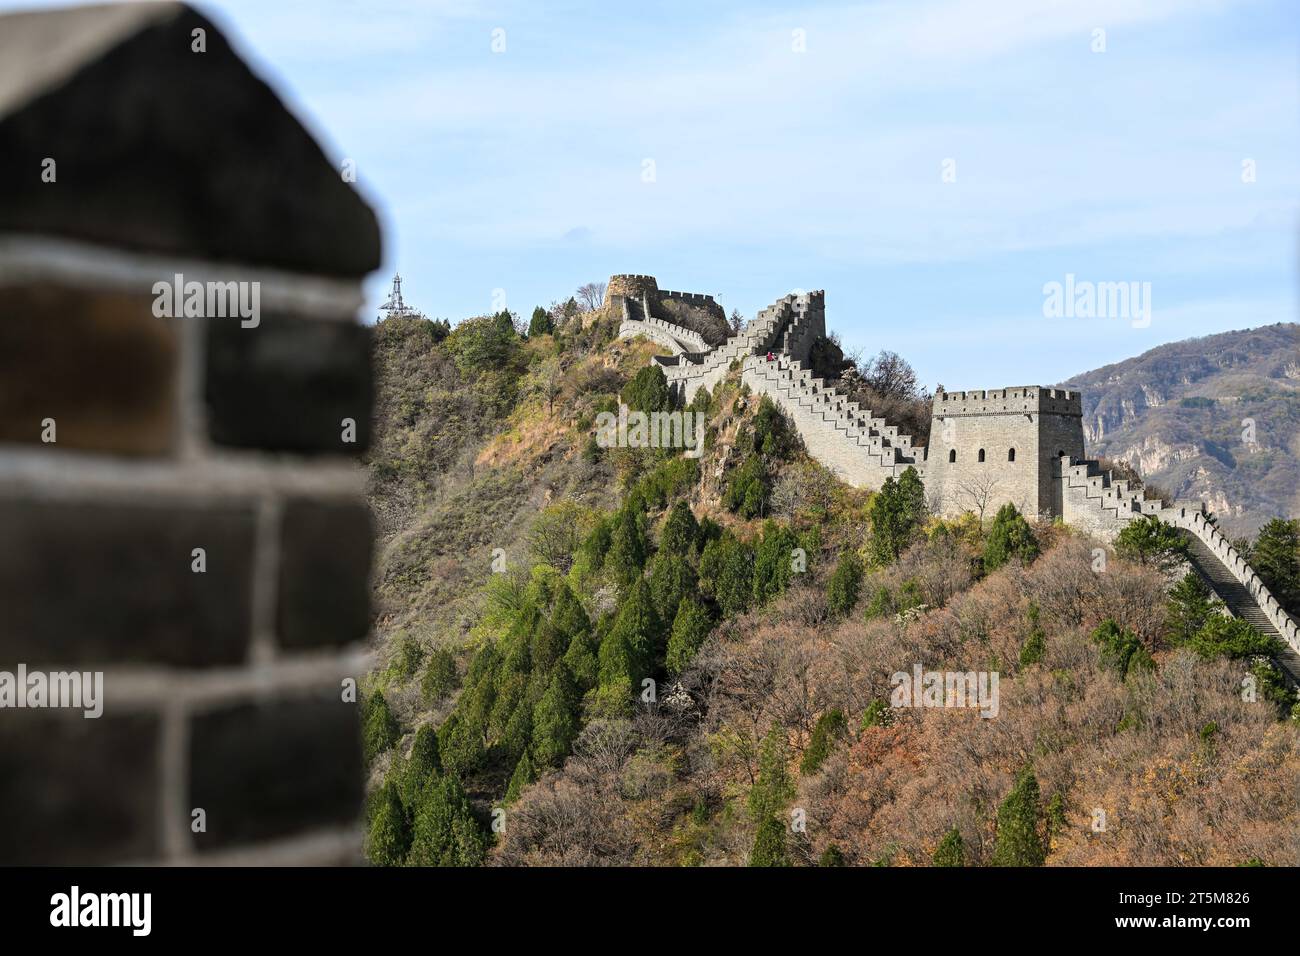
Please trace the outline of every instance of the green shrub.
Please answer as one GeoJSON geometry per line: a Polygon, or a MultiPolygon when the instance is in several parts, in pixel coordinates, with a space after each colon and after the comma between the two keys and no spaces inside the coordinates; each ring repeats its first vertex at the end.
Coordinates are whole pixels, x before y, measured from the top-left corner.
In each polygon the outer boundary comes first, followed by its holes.
{"type": "Polygon", "coordinates": [[[397,866],[403,864],[413,837],[394,783],[386,781],[372,800],[373,809],[366,839],[366,854],[371,863],[377,866],[397,866]]]}
{"type": "Polygon", "coordinates": [[[831,844],[822,854],[819,859],[818,865],[821,867],[842,867],[846,866],[845,858],[841,850],[835,844],[831,844]]]}
{"type": "Polygon", "coordinates": [[[887,701],[881,698],[876,698],[870,702],[864,712],[860,727],[865,730],[874,727],[888,727],[894,722],[893,710],[887,701]]]}
{"type": "Polygon", "coordinates": [[[421,683],[421,694],[426,706],[432,707],[442,702],[459,684],[455,657],[446,647],[439,647],[430,654],[421,683]]]}
{"type": "Polygon", "coordinates": [[[687,597],[679,605],[671,630],[666,657],[667,672],[672,676],[676,676],[685,670],[707,637],[712,627],[712,622],[706,608],[693,598],[687,597]]]}
{"type": "Polygon", "coordinates": [[[1180,646],[1190,643],[1196,635],[1213,616],[1217,616],[1222,605],[1214,596],[1209,588],[1195,572],[1190,571],[1170,590],[1165,623],[1165,636],[1171,645],[1180,646]]]}
{"type": "Polygon", "coordinates": [[[873,497],[869,511],[872,529],[870,548],[873,562],[881,566],[894,562],[918,534],[927,514],[924,487],[915,469],[909,466],[896,482],[892,477],[886,479],[880,491],[873,497]]]}
{"type": "Polygon", "coordinates": [[[1190,641],[1189,646],[1206,660],[1222,657],[1232,659],[1275,655],[1281,648],[1277,639],[1258,631],[1249,623],[1239,618],[1225,616],[1217,613],[1212,615],[1190,641]]]}
{"type": "Polygon", "coordinates": [[[649,413],[672,410],[673,402],[664,371],[657,365],[650,365],[640,369],[622,390],[621,399],[630,411],[639,411],[649,413]]]}
{"type": "Polygon", "coordinates": [[[723,498],[724,504],[728,509],[743,518],[752,518],[761,516],[766,509],[770,492],[768,473],[761,458],[756,454],[751,454],[731,473],[723,498]]]}
{"type": "Polygon", "coordinates": [[[1031,562],[1039,553],[1038,544],[1028,523],[1014,506],[1009,503],[1002,506],[995,517],[983,552],[984,570],[990,573],[1014,558],[1024,564],[1031,562]]]}
{"type": "Polygon", "coordinates": [[[829,580],[827,593],[828,609],[833,616],[842,617],[850,614],[857,603],[863,575],[863,569],[861,561],[853,551],[845,551],[841,555],[829,580]]]}
{"type": "Polygon", "coordinates": [[[1040,789],[1031,767],[1027,766],[1019,773],[1013,788],[998,808],[996,838],[992,861],[993,866],[1041,866],[1047,856],[1041,834],[1040,789]]]}
{"type": "Polygon", "coordinates": [[[800,774],[805,777],[816,773],[835,746],[847,733],[847,723],[843,711],[838,708],[831,708],[822,714],[815,725],[809,744],[804,753],[800,766],[800,774]]]}
{"type": "Polygon", "coordinates": [[[1136,670],[1154,670],[1154,662],[1137,637],[1130,632],[1123,630],[1112,618],[1105,618],[1092,633],[1091,638],[1101,646],[1101,659],[1102,665],[1112,670],[1122,679],[1136,670]]]}
{"type": "Polygon", "coordinates": [[[1146,515],[1132,521],[1122,529],[1115,539],[1115,551],[1127,559],[1136,561],[1144,565],[1151,565],[1162,571],[1170,569],[1186,559],[1187,541],[1177,528],[1162,521],[1154,515],[1146,515]]]}
{"type": "Polygon", "coordinates": [[[938,845],[933,856],[933,864],[937,867],[964,867],[965,861],[964,844],[959,830],[954,827],[947,832],[938,845]]]}
{"type": "Polygon", "coordinates": [[[752,867],[785,867],[791,865],[786,846],[786,837],[785,828],[779,819],[772,817],[761,822],[756,832],[755,840],[748,865],[752,867]]]}
{"type": "Polygon", "coordinates": [[[785,730],[774,721],[760,746],[758,776],[748,796],[748,807],[753,820],[760,824],[765,820],[784,814],[785,807],[795,796],[795,787],[788,770],[789,754],[785,730]]]}
{"type": "Polygon", "coordinates": [[[761,605],[784,592],[789,585],[793,573],[792,554],[798,543],[794,533],[784,526],[770,520],[765,523],[762,535],[755,553],[753,581],[753,600],[756,605],[761,605]]]}
{"type": "Polygon", "coordinates": [[[400,737],[400,728],[390,709],[382,692],[377,691],[365,698],[363,724],[363,736],[364,750],[367,762],[373,761],[378,755],[395,744],[400,737]]]}
{"type": "Polygon", "coordinates": [[[1021,649],[1019,657],[1019,664],[1022,668],[1041,662],[1046,650],[1046,635],[1040,623],[1040,612],[1037,604],[1031,602],[1027,615],[1030,627],[1021,649]]]}

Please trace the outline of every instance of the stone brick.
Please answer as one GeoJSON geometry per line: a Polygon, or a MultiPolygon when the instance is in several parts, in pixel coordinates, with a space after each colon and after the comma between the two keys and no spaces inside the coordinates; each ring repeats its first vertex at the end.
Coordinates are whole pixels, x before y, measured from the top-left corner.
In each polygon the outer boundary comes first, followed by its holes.
{"type": "Polygon", "coordinates": [[[188,807],[206,810],[207,832],[194,835],[199,850],[223,848],[356,821],[362,808],[363,774],[358,705],[342,702],[339,686],[312,694],[241,704],[195,716],[192,721],[188,807]]]}
{"type": "Polygon", "coordinates": [[[369,577],[373,529],[368,507],[353,501],[335,502],[298,499],[287,502],[282,527],[278,622],[279,643],[287,649],[345,645],[363,640],[368,631],[370,622],[369,577]]]}
{"type": "Polygon", "coordinates": [[[255,527],[252,509],[235,505],[139,504],[14,500],[0,499],[0,528],[4,528],[5,546],[0,549],[0,666],[15,663],[85,666],[111,662],[139,662],[187,667],[239,664],[246,659],[250,631],[252,574],[255,527]],[[193,573],[191,551],[199,546],[206,550],[206,573],[193,573]]]}
{"type": "Polygon", "coordinates": [[[158,787],[159,719],[151,714],[105,714],[97,719],[85,719],[79,711],[44,711],[0,709],[0,859],[0,865],[93,865],[150,858],[157,855],[159,826],[158,787]]]}
{"type": "Polygon", "coordinates": [[[69,449],[137,454],[160,454],[173,445],[175,410],[175,381],[178,347],[176,321],[156,318],[152,313],[152,296],[57,286],[48,283],[0,286],[0,441],[41,445],[52,450],[69,449]],[[43,419],[54,419],[57,442],[42,445],[43,419]]]}
{"type": "Polygon", "coordinates": [[[222,445],[283,451],[359,454],[369,445],[373,388],[368,327],[349,323],[269,315],[257,327],[245,328],[236,320],[209,321],[205,391],[211,440],[222,445]],[[356,422],[356,443],[344,443],[342,421],[348,417],[356,422]]]}
{"type": "Polygon", "coordinates": [[[359,277],[377,268],[382,258],[377,218],[270,87],[247,68],[210,20],[179,3],[130,3],[6,15],[0,21],[0,221],[0,232],[35,233],[87,240],[126,249],[277,267],[293,272],[359,277]],[[206,52],[193,52],[192,30],[205,31],[206,52]],[[56,181],[42,182],[43,161],[55,160],[56,181]]]}

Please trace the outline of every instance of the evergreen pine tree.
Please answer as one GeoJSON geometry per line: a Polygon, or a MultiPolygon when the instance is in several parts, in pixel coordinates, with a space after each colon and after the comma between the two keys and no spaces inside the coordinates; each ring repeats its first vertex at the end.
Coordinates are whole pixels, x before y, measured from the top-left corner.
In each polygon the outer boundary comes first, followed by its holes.
{"type": "Polygon", "coordinates": [[[432,779],[421,794],[415,816],[412,841],[407,861],[410,866],[475,866],[482,862],[486,847],[486,840],[473,816],[471,808],[458,779],[449,775],[432,779]]]}
{"type": "Polygon", "coordinates": [[[630,501],[615,514],[610,537],[610,546],[605,558],[605,568],[610,577],[620,588],[624,588],[640,578],[647,558],[648,545],[646,537],[644,513],[638,508],[632,507],[630,501]]]}
{"type": "Polygon", "coordinates": [[[1019,663],[1022,668],[1041,662],[1046,650],[1046,635],[1040,623],[1040,612],[1036,603],[1031,602],[1028,612],[1030,628],[1021,649],[1019,657],[1019,663]]]}
{"type": "Polygon", "coordinates": [[[372,814],[366,842],[366,854],[371,863],[378,866],[398,866],[403,862],[411,844],[412,834],[396,786],[390,781],[385,781],[374,798],[375,809],[372,814]]]}
{"type": "Polygon", "coordinates": [[[433,707],[442,702],[458,684],[456,661],[450,650],[444,647],[439,647],[432,651],[427,661],[424,675],[421,681],[421,694],[426,706],[433,707]]]}
{"type": "Polygon", "coordinates": [[[1213,613],[1188,645],[1203,658],[1209,660],[1217,658],[1239,659],[1275,655],[1280,649],[1278,640],[1272,636],[1261,633],[1245,620],[1213,613]]]}
{"type": "Polygon", "coordinates": [[[668,673],[673,676],[679,675],[688,665],[704,642],[712,628],[712,621],[706,608],[695,599],[688,597],[680,603],[673,623],[666,656],[666,665],[668,673]]]}
{"type": "Polygon", "coordinates": [[[552,334],[554,330],[554,323],[549,311],[538,305],[533,311],[528,330],[528,337],[532,338],[539,335],[552,334]]]}
{"type": "Polygon", "coordinates": [[[841,555],[828,583],[827,595],[828,609],[833,617],[841,617],[849,615],[857,603],[863,575],[862,563],[855,552],[846,549],[841,555]]]}
{"type": "Polygon", "coordinates": [[[577,597],[567,583],[561,582],[557,587],[550,617],[551,626],[570,639],[579,633],[590,632],[591,626],[589,618],[577,597]]]}
{"type": "Polygon", "coordinates": [[[1165,623],[1165,636],[1172,646],[1181,646],[1190,642],[1212,616],[1218,614],[1221,604],[1196,572],[1190,571],[1170,590],[1165,623]]]}
{"type": "Polygon", "coordinates": [[[660,539],[660,552],[685,557],[690,554],[696,543],[699,526],[688,503],[683,499],[679,499],[673,506],[664,524],[660,539]]]}
{"type": "Polygon", "coordinates": [[[766,509],[769,492],[769,478],[766,467],[758,454],[750,454],[730,476],[723,497],[723,504],[731,511],[743,518],[753,518],[762,515],[766,509]]]}
{"type": "Polygon", "coordinates": [[[816,773],[835,746],[847,734],[847,722],[841,708],[830,708],[820,716],[814,727],[809,744],[804,753],[800,766],[800,774],[805,777],[816,773]]]}
{"type": "Polygon", "coordinates": [[[1028,523],[1013,504],[1007,503],[1000,508],[995,517],[985,545],[983,556],[985,570],[990,572],[1002,566],[1012,559],[1025,563],[1032,561],[1039,553],[1038,544],[1028,523]]]}
{"type": "Polygon", "coordinates": [[[427,781],[441,772],[441,762],[436,731],[431,725],[425,724],[417,730],[411,752],[402,769],[400,780],[400,796],[405,807],[412,808],[427,781]]]}
{"type": "Polygon", "coordinates": [[[749,861],[750,867],[789,867],[790,862],[786,847],[786,829],[778,818],[770,817],[763,820],[758,826],[749,861]]]}
{"type": "Polygon", "coordinates": [[[748,608],[752,595],[753,565],[753,550],[729,532],[724,532],[720,537],[706,545],[701,555],[699,569],[701,591],[714,598],[725,617],[742,613],[748,608]]]}
{"type": "Polygon", "coordinates": [[[686,559],[678,555],[661,550],[651,562],[649,586],[656,611],[663,621],[672,621],[677,613],[679,603],[685,598],[693,595],[696,587],[696,576],[686,559]]]}
{"type": "Polygon", "coordinates": [[[1040,789],[1031,767],[1027,765],[1019,774],[1012,790],[1000,805],[997,816],[997,829],[992,864],[996,866],[1040,866],[1045,862],[1046,854],[1041,834],[1040,789]]]}
{"type": "Polygon", "coordinates": [[[532,721],[532,743],[530,749],[538,766],[559,766],[568,754],[580,728],[579,714],[580,698],[575,684],[567,669],[562,665],[555,669],[548,688],[534,710],[532,721]]]}
{"type": "Polygon", "coordinates": [[[1272,519],[1261,527],[1251,554],[1251,563],[1274,598],[1292,615],[1300,614],[1300,519],[1272,519]]]}
{"type": "Polygon", "coordinates": [[[789,773],[789,754],[785,730],[774,721],[760,748],[758,777],[748,796],[748,806],[753,820],[761,824],[764,820],[783,814],[786,804],[795,796],[795,789],[789,773]]]}
{"type": "Polygon", "coordinates": [[[582,631],[574,635],[563,659],[564,664],[573,676],[580,692],[584,693],[594,687],[599,681],[599,664],[597,656],[599,648],[589,631],[582,631]]]}
{"type": "Polygon", "coordinates": [[[618,654],[617,661],[626,655],[626,673],[634,686],[639,686],[642,679],[651,675],[656,663],[663,655],[663,625],[656,611],[648,583],[643,579],[638,579],[629,591],[620,607],[612,628],[602,643],[600,657],[602,683],[606,683],[606,643],[626,649],[609,652],[618,654]]]}
{"type": "Polygon", "coordinates": [[[784,592],[789,585],[793,573],[792,564],[792,554],[798,543],[795,533],[769,519],[764,525],[763,533],[755,553],[752,594],[755,605],[761,605],[784,592]]]}
{"type": "Polygon", "coordinates": [[[515,767],[508,785],[504,799],[507,804],[514,802],[527,786],[531,785],[537,779],[535,770],[529,753],[526,749],[515,767]]]}
{"type": "Polygon", "coordinates": [[[917,534],[925,518],[926,512],[923,484],[914,468],[908,467],[896,482],[892,477],[886,479],[882,487],[872,500],[869,512],[872,526],[871,543],[871,555],[875,564],[884,565],[894,562],[917,534]]]}
{"type": "Polygon", "coordinates": [[[376,691],[366,699],[366,714],[363,726],[364,750],[367,762],[372,761],[382,752],[395,744],[400,737],[400,728],[392,714],[382,692],[376,691]]]}
{"type": "Polygon", "coordinates": [[[1145,515],[1130,522],[1117,535],[1114,543],[1116,552],[1123,557],[1165,571],[1175,566],[1185,559],[1188,546],[1186,540],[1177,528],[1164,522],[1154,515],[1145,515]]]}
{"type": "Polygon", "coordinates": [[[438,746],[442,764],[449,775],[460,777],[476,772],[483,764],[486,758],[481,731],[454,711],[438,731],[438,746]]]}

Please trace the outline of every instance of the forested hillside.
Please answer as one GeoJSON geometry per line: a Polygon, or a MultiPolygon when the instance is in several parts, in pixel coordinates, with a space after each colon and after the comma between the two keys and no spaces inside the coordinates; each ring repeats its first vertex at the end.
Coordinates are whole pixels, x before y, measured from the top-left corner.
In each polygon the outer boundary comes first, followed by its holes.
{"type": "MultiPolygon", "coordinates": [[[[1063,526],[1031,526],[1009,506],[986,523],[930,517],[914,472],[872,494],[843,486],[808,456],[778,409],[744,390],[734,374],[685,410],[707,416],[705,452],[696,460],[674,449],[605,447],[595,439],[597,415],[619,409],[668,412],[673,404],[647,344],[614,339],[613,326],[538,309],[526,328],[506,313],[447,326],[421,319],[386,320],[375,328],[379,418],[369,468],[382,537],[376,581],[376,667],[365,683],[365,732],[371,778],[367,855],[384,865],[781,865],[1300,864],[1300,726],[1265,639],[1224,615],[1181,561],[1177,536],[1128,534],[1111,551],[1063,526]],[[916,670],[997,675],[995,713],[966,706],[899,706],[894,675],[916,670]]],[[[1261,545],[1277,590],[1300,582],[1295,526],[1280,523],[1261,545]]],[[[888,381],[869,366],[849,373],[904,406],[918,398],[906,364],[892,355],[888,381]]]]}

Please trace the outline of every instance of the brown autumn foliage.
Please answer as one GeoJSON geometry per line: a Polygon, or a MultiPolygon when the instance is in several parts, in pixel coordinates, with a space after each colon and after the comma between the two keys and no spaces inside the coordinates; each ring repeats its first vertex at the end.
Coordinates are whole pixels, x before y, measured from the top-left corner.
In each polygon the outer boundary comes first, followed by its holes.
{"type": "Polygon", "coordinates": [[[1235,865],[1255,858],[1271,865],[1300,865],[1300,727],[1280,720],[1271,704],[1241,700],[1242,662],[1207,661],[1161,645],[1166,586],[1159,574],[1108,555],[1104,572],[1094,572],[1094,543],[1062,533],[1049,537],[1044,555],[1028,567],[1009,566],[972,585],[970,551],[954,540],[918,544],[893,567],[869,575],[858,610],[841,623],[828,623],[817,611],[825,580],[810,580],[767,607],[716,628],[681,681],[694,703],[589,728],[567,764],[529,789],[514,807],[494,861],[505,864],[744,865],[755,831],[744,801],[759,772],[761,741],[774,721],[785,729],[797,793],[788,809],[804,811],[807,831],[788,836],[791,859],[811,866],[833,844],[850,864],[929,865],[938,842],[954,826],[962,833],[967,865],[987,864],[993,852],[997,809],[1022,765],[1031,762],[1040,787],[1049,865],[1235,865]],[[999,673],[998,716],[985,720],[974,709],[890,709],[888,726],[861,727],[863,713],[874,699],[889,699],[891,673],[930,670],[999,673]],[[1137,636],[1155,657],[1158,668],[1121,677],[1105,665],[1089,632],[1108,616],[1137,636]],[[864,620],[865,597],[883,582],[894,588],[914,579],[931,607],[920,614],[864,620]],[[799,778],[799,761],[820,715],[835,706],[848,717],[848,733],[815,773],[799,778]],[[1046,638],[1043,660],[1021,667],[1019,657],[1031,627],[1031,605],[1046,638]]]}

